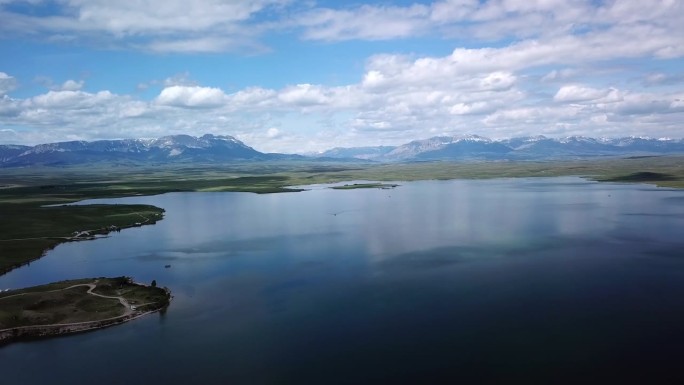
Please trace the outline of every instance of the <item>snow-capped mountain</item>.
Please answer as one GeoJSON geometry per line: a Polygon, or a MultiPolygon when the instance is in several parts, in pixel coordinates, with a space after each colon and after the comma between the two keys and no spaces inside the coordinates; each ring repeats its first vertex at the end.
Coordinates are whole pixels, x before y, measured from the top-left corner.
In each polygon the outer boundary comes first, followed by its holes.
{"type": "Polygon", "coordinates": [[[422,140],[413,141],[403,145],[399,146],[384,156],[385,160],[408,160],[412,159],[421,160],[431,160],[478,157],[484,157],[492,159],[496,158],[500,158],[505,154],[511,151],[511,148],[487,138],[476,135],[467,135],[463,136],[440,136],[422,140]]]}
{"type": "Polygon", "coordinates": [[[217,136],[208,134],[201,137],[195,137],[187,135],[174,135],[151,140],[144,139],[104,140],[90,142],[82,141],[74,141],[42,144],[31,147],[21,146],[0,146],[0,165],[7,166],[17,166],[38,164],[51,165],[97,162],[173,162],[178,161],[195,162],[204,162],[238,160],[251,160],[268,159],[269,155],[257,151],[231,136],[217,136]]]}
{"type": "Polygon", "coordinates": [[[27,146],[11,145],[0,145],[0,165],[7,160],[11,159],[31,148],[27,146]]]}
{"type": "MultiPolygon", "coordinates": [[[[439,136],[421,140],[417,140],[395,147],[382,147],[382,151],[377,151],[371,156],[367,156],[363,159],[388,162],[403,161],[441,160],[526,160],[571,159],[604,156],[648,155],[684,153],[684,139],[658,139],[629,137],[625,138],[593,138],[581,136],[572,136],[560,138],[550,138],[543,135],[496,140],[476,135],[463,135],[461,136],[439,136]]],[[[357,158],[356,153],[371,154],[368,147],[329,150],[323,153],[330,157],[340,158],[344,155],[357,158]]]]}
{"type": "Polygon", "coordinates": [[[349,159],[372,160],[380,158],[397,147],[392,146],[368,146],[364,147],[354,147],[350,148],[338,147],[322,152],[323,153],[312,154],[312,156],[339,159],[349,159]]]}
{"type": "MultiPolygon", "coordinates": [[[[559,138],[536,136],[495,140],[476,135],[458,136],[439,136],[422,140],[417,140],[398,146],[334,148],[307,159],[394,162],[445,160],[556,160],[609,156],[684,154],[684,139],[657,139],[633,137],[619,138],[593,138],[578,136],[559,138]]],[[[200,137],[185,135],[174,135],[155,139],[100,140],[91,142],[75,141],[44,144],[34,146],[0,145],[0,167],[40,165],[60,165],[102,162],[115,163],[222,162],[267,160],[272,161],[302,159],[301,155],[275,154],[261,153],[230,136],[205,135],[200,137]]]]}

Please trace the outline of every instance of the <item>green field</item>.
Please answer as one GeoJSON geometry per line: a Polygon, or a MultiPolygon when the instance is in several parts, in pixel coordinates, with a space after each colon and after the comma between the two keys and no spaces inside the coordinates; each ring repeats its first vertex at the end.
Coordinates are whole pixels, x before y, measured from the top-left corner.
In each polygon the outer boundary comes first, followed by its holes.
{"type": "Polygon", "coordinates": [[[6,201],[0,204],[0,211],[3,219],[0,223],[0,273],[4,273],[21,265],[41,257],[43,253],[59,244],[70,240],[87,239],[113,231],[118,231],[125,228],[155,223],[163,217],[163,210],[154,206],[144,205],[101,205],[42,207],[38,204],[22,202],[13,203],[6,201]]]}
{"type": "Polygon", "coordinates": [[[43,207],[47,205],[64,204],[92,198],[112,198],[183,191],[224,191],[266,193],[294,192],[302,190],[293,186],[361,180],[373,182],[337,187],[337,189],[384,188],[393,186],[387,182],[426,180],[469,179],[527,177],[580,176],[600,181],[634,183],[648,183],[664,187],[684,188],[684,156],[679,156],[616,158],[554,162],[432,162],[394,164],[332,163],[297,161],[271,163],[263,162],[199,165],[191,164],[160,165],[155,167],[98,165],[86,167],[48,167],[0,169],[0,274],[40,257],[47,250],[70,239],[77,232],[87,230],[91,233],[102,234],[117,229],[154,223],[162,218],[163,210],[152,206],[136,205],[111,205],[43,207]]]}

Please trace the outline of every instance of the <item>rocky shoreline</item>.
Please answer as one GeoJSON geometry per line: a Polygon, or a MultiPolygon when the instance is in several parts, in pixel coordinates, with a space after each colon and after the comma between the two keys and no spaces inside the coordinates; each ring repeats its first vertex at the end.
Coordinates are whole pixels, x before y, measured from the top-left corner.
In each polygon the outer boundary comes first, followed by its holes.
{"type": "Polygon", "coordinates": [[[163,307],[154,310],[112,318],[104,320],[64,324],[25,326],[0,330],[0,346],[6,344],[19,340],[28,339],[36,339],[52,337],[86,332],[100,329],[125,323],[149,314],[157,312],[163,309],[163,307]]]}

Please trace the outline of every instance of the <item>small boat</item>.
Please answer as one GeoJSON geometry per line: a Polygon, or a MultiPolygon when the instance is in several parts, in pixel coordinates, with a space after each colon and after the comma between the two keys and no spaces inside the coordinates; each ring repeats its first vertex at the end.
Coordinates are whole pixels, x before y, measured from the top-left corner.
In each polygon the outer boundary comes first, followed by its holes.
{"type": "Polygon", "coordinates": [[[165,265],[165,268],[170,268],[171,266],[172,265],[169,264],[165,265]]]}

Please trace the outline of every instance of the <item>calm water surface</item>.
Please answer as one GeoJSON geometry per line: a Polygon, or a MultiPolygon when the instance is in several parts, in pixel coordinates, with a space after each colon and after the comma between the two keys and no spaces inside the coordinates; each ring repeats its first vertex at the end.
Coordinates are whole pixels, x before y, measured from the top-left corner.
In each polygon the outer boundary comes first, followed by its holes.
{"type": "Polygon", "coordinates": [[[316,384],[500,382],[505,383],[616,382],[681,381],[684,352],[684,192],[639,185],[599,184],[575,178],[411,182],[392,190],[334,190],[319,188],[300,193],[261,195],[245,193],[176,193],[114,200],[121,203],[150,203],[167,209],[165,219],[156,225],[127,230],[104,239],[60,245],[41,260],[0,277],[0,288],[16,288],[81,277],[129,275],[142,282],[156,281],[172,289],[175,298],[167,312],[92,333],[10,345],[0,349],[0,382],[4,385],[59,384],[316,384]]]}

